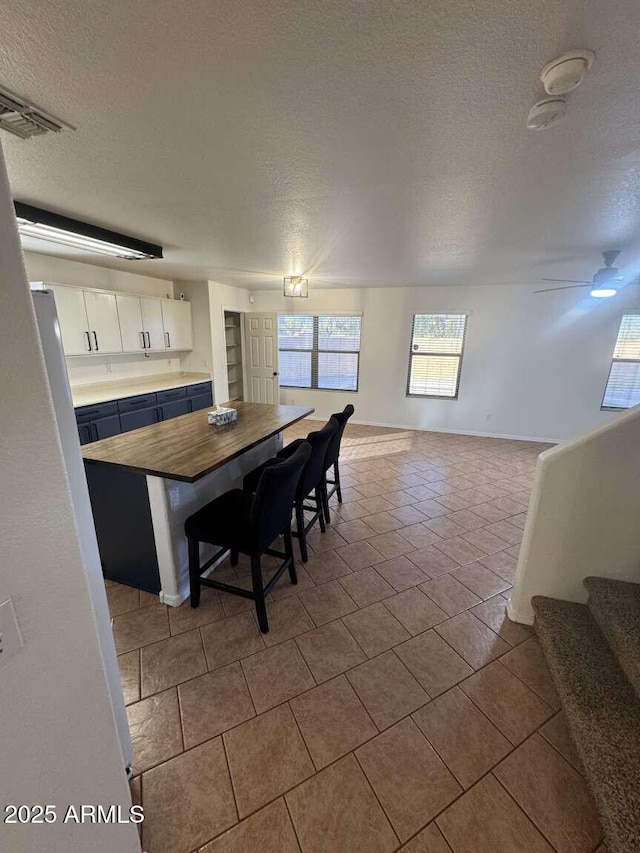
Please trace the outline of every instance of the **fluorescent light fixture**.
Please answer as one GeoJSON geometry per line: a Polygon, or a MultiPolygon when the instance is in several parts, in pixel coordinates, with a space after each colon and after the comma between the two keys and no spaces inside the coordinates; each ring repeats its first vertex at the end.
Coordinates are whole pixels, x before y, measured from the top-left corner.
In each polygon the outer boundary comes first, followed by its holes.
{"type": "Polygon", "coordinates": [[[595,287],[590,292],[590,296],[597,298],[608,298],[616,295],[617,290],[613,288],[609,288],[595,287]]]}
{"type": "Polygon", "coordinates": [[[285,296],[290,297],[308,298],[308,279],[305,279],[300,276],[291,276],[289,277],[284,277],[284,284],[283,291],[285,296]]]}
{"type": "Polygon", "coordinates": [[[163,250],[161,246],[144,241],[48,211],[18,202],[14,202],[19,233],[23,236],[45,240],[87,252],[130,260],[139,260],[163,257],[163,250]]]}

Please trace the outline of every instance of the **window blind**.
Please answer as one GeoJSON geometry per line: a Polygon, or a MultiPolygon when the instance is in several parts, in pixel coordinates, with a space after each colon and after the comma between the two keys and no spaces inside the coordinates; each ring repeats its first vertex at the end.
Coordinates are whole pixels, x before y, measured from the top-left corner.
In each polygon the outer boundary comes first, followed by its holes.
{"type": "Polygon", "coordinates": [[[640,404],[640,315],[623,315],[614,351],[613,358],[602,404],[602,409],[625,409],[640,404]]]}
{"type": "Polygon", "coordinates": [[[361,326],[361,317],[337,315],[280,315],[278,319],[278,337],[280,381],[281,386],[335,390],[358,391],[361,326]]]}
{"type": "Polygon", "coordinates": [[[456,399],[458,394],[467,318],[465,314],[415,314],[413,318],[407,387],[407,396],[439,397],[456,399]]]}

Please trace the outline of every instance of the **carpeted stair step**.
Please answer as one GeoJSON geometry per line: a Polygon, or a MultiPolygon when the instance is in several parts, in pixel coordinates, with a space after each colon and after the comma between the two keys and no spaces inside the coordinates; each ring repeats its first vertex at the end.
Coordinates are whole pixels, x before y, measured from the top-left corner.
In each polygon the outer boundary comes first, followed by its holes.
{"type": "Polygon", "coordinates": [[[640,699],[631,686],[588,607],[589,606],[538,596],[532,602],[535,613],[535,628],[562,704],[591,789],[599,812],[610,853],[638,853],[640,849],[640,699]]]}
{"type": "Polygon", "coordinates": [[[589,577],[584,580],[584,584],[589,593],[588,605],[594,617],[619,663],[636,692],[640,697],[640,584],[599,577],[589,577]]]}

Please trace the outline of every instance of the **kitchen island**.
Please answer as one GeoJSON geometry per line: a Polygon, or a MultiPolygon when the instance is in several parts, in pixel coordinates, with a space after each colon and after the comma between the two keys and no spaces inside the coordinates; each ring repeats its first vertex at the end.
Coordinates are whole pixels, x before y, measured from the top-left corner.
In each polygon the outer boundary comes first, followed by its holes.
{"type": "MultiPolygon", "coordinates": [[[[243,476],[282,448],[282,430],[313,413],[313,408],[242,402],[229,403],[239,412],[236,423],[218,427],[207,424],[207,411],[195,411],[177,418],[88,444],[82,448],[98,541],[105,578],[128,584],[159,595],[164,604],[177,606],[187,598],[189,590],[187,544],[183,528],[186,518],[211,500],[230,489],[241,486],[243,476]]],[[[202,545],[202,558],[206,560],[214,548],[202,545]]]]}

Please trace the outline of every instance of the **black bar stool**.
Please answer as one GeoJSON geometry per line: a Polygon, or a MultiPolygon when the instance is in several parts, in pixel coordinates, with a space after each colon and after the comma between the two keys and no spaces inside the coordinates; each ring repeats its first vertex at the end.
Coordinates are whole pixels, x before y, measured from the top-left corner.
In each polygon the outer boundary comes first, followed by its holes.
{"type": "Polygon", "coordinates": [[[342,438],[347,422],[354,412],[354,406],[351,404],[347,404],[342,412],[333,414],[330,419],[338,422],[339,428],[329,445],[327,452],[325,463],[325,476],[323,483],[325,514],[326,523],[330,523],[329,499],[336,493],[339,502],[342,503],[342,497],[340,480],[339,459],[342,438]],[[333,479],[329,479],[328,473],[333,467],[333,479]],[[329,492],[328,486],[333,486],[329,492]]]}
{"type": "MultiPolygon", "coordinates": [[[[325,461],[328,448],[340,425],[332,417],[322,429],[309,433],[306,439],[297,439],[279,451],[276,458],[281,459],[289,458],[302,444],[307,443],[311,446],[311,453],[302,473],[294,501],[296,521],[296,530],[293,535],[298,538],[302,562],[308,562],[308,550],[305,536],[318,520],[321,531],[325,531],[325,518],[326,508],[324,504],[325,489],[324,482],[325,461]],[[311,519],[305,523],[304,512],[312,513],[311,519]]],[[[243,488],[250,492],[256,489],[264,464],[246,475],[243,482],[243,488]]]]}
{"type": "Polygon", "coordinates": [[[292,542],[291,519],[293,505],[302,472],[311,454],[311,445],[303,440],[288,459],[271,459],[262,468],[255,494],[239,489],[234,489],[213,500],[188,518],[185,523],[185,533],[188,540],[190,591],[191,607],[198,607],[200,599],[200,589],[203,585],[254,600],[261,632],[267,633],[269,629],[265,601],[265,597],[288,568],[291,584],[297,584],[292,542]],[[202,573],[229,550],[232,564],[237,564],[239,553],[249,555],[251,560],[252,591],[201,577],[202,573]],[[264,553],[283,559],[282,563],[265,586],[262,579],[261,557],[264,553]],[[205,564],[200,565],[199,542],[222,546],[205,564]],[[281,533],[284,537],[284,554],[269,547],[281,533]]]}

